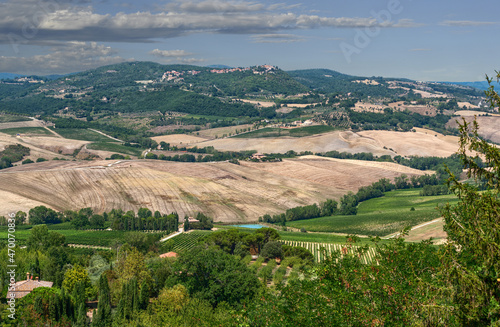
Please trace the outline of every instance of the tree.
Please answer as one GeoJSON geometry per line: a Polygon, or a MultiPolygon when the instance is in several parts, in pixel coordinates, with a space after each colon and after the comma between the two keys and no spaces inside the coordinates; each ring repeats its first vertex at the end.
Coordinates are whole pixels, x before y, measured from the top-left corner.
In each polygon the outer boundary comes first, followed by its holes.
{"type": "Polygon", "coordinates": [[[168,284],[172,286],[180,283],[188,289],[189,293],[194,295],[211,303],[214,307],[224,301],[232,305],[237,306],[245,299],[254,296],[259,286],[259,281],[253,272],[243,263],[238,258],[220,250],[196,248],[180,257],[174,265],[174,271],[178,272],[175,277],[171,278],[168,284]]]}
{"type": "Polygon", "coordinates": [[[98,288],[99,290],[97,312],[94,318],[92,325],[98,327],[106,327],[111,326],[112,322],[111,309],[111,303],[110,290],[107,278],[105,274],[103,274],[100,276],[98,288]]]}
{"type": "Polygon", "coordinates": [[[52,246],[62,246],[65,242],[65,236],[59,233],[51,231],[49,232],[47,225],[39,225],[32,228],[27,242],[28,248],[38,250],[46,249],[52,246]]]}
{"type": "Polygon", "coordinates": [[[84,286],[85,290],[86,296],[90,295],[91,291],[91,287],[92,287],[90,279],[87,272],[85,268],[79,265],[75,265],[74,267],[66,271],[64,275],[63,286],[70,293],[72,293],[75,287],[78,282],[82,282],[84,286]]]}
{"type": "Polygon", "coordinates": [[[61,221],[58,216],[57,212],[51,209],[44,206],[38,206],[29,210],[29,223],[33,225],[41,224],[45,224],[60,223],[61,221]]]}
{"type": "MultiPolygon", "coordinates": [[[[500,183],[500,150],[478,136],[478,127],[476,120],[468,124],[464,119],[460,127],[460,148],[458,153],[467,171],[467,176],[473,179],[474,183],[461,183],[453,173],[448,182],[451,191],[457,195],[459,202],[455,205],[446,205],[441,211],[444,218],[449,242],[446,248],[446,252],[443,256],[443,270],[445,278],[449,279],[454,290],[454,301],[458,308],[457,313],[463,325],[472,326],[498,326],[500,322],[500,183]],[[477,157],[482,157],[485,167],[477,163],[477,157]],[[486,188],[482,192],[479,188],[486,188]]],[[[491,86],[486,94],[492,107],[500,106],[500,97],[491,86]]],[[[488,79],[490,86],[493,79],[488,79]]],[[[500,76],[497,71],[497,81],[500,76]]]]}
{"type": "Polygon", "coordinates": [[[17,225],[24,224],[26,220],[27,216],[27,214],[26,213],[22,211],[18,211],[15,216],[15,224],[17,225]]]}
{"type": "Polygon", "coordinates": [[[500,290],[498,286],[500,282],[500,206],[500,181],[498,177],[500,173],[500,150],[478,137],[478,126],[475,121],[471,124],[464,121],[460,128],[461,135],[460,144],[460,154],[465,165],[468,169],[468,177],[474,179],[475,184],[459,182],[455,175],[451,176],[449,182],[450,190],[458,196],[459,202],[455,205],[447,205],[443,208],[442,213],[446,223],[445,227],[450,243],[447,247],[447,255],[443,257],[445,271],[455,290],[454,297],[460,313],[460,317],[465,325],[492,325],[500,320],[500,290]],[[486,168],[482,168],[476,164],[474,157],[468,155],[466,151],[472,151],[485,157],[486,168]],[[479,185],[486,185],[486,191],[480,191],[479,185]]]}
{"type": "Polygon", "coordinates": [[[283,257],[283,252],[282,245],[280,242],[274,241],[270,241],[264,245],[262,250],[261,255],[262,256],[268,259],[273,259],[277,258],[282,259],[283,257]]]}

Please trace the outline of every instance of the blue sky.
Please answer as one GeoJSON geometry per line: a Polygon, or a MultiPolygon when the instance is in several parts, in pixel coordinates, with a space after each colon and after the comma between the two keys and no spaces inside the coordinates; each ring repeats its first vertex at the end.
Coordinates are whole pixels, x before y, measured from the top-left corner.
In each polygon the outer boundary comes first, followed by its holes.
{"type": "Polygon", "coordinates": [[[209,0],[120,2],[109,0],[0,0],[0,72],[31,74],[66,73],[80,71],[108,64],[134,60],[201,65],[223,64],[231,66],[248,66],[262,64],[272,64],[286,70],[313,68],[326,68],[353,75],[368,76],[402,77],[430,81],[471,81],[484,80],[484,76],[500,69],[500,21],[498,17],[500,2],[496,0],[329,0],[311,0],[305,3],[287,0],[268,1],[209,0]]]}

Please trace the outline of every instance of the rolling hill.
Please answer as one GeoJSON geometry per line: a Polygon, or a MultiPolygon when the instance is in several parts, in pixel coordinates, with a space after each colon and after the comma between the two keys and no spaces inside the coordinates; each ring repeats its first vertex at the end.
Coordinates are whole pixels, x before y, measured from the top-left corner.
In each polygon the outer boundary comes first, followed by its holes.
{"type": "Polygon", "coordinates": [[[137,210],[142,206],[165,213],[176,211],[181,216],[203,212],[222,222],[239,222],[256,221],[258,217],[267,213],[276,214],[292,207],[321,202],[329,198],[337,199],[348,191],[355,191],[361,186],[365,186],[382,178],[393,178],[403,173],[421,176],[424,172],[395,164],[346,160],[334,160],[316,157],[300,159],[289,159],[276,163],[260,163],[242,162],[238,165],[225,162],[217,163],[181,163],[154,161],[127,161],[63,162],[53,161],[14,167],[0,171],[0,215],[19,210],[28,210],[36,204],[43,204],[58,210],[76,209],[90,207],[99,212],[120,208],[124,210],[137,210]]]}

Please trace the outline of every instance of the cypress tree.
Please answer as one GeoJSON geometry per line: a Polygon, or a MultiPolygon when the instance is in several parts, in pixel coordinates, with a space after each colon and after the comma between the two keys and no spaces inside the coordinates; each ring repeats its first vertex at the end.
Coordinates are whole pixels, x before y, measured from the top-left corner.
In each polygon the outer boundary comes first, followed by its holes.
{"type": "Polygon", "coordinates": [[[141,286],[141,288],[139,298],[139,307],[141,310],[145,310],[147,307],[149,303],[149,286],[145,279],[141,286]]]}
{"type": "Polygon", "coordinates": [[[132,295],[132,314],[133,314],[139,310],[139,300],[138,287],[138,283],[136,278],[134,278],[131,280],[131,284],[132,288],[131,287],[132,295]]]}
{"type": "Polygon", "coordinates": [[[108,283],[107,278],[105,274],[101,274],[99,282],[99,291],[97,312],[93,319],[93,326],[104,327],[111,326],[112,321],[111,312],[111,304],[110,291],[108,283]]]}
{"type": "Polygon", "coordinates": [[[87,323],[86,308],[84,303],[81,303],[78,310],[77,317],[76,327],[85,327],[88,325],[87,323]]]}
{"type": "Polygon", "coordinates": [[[125,318],[125,314],[126,292],[127,289],[126,284],[123,284],[122,286],[121,297],[118,304],[117,309],[117,313],[116,311],[117,316],[121,318],[125,318]]]}

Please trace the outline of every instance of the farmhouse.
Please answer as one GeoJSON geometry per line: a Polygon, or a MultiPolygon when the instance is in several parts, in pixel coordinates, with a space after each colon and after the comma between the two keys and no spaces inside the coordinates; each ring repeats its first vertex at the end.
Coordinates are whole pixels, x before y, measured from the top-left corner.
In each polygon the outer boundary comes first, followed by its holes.
{"type": "Polygon", "coordinates": [[[265,154],[258,153],[256,153],[252,155],[251,159],[261,160],[262,159],[267,156],[263,155],[265,154]]]}
{"type": "Polygon", "coordinates": [[[41,287],[52,287],[53,283],[54,282],[46,281],[39,281],[37,276],[34,281],[32,275],[30,279],[30,274],[28,271],[27,275],[27,279],[22,281],[19,281],[15,283],[14,290],[12,293],[14,293],[16,299],[22,298],[28,294],[36,288],[41,287]]]}

